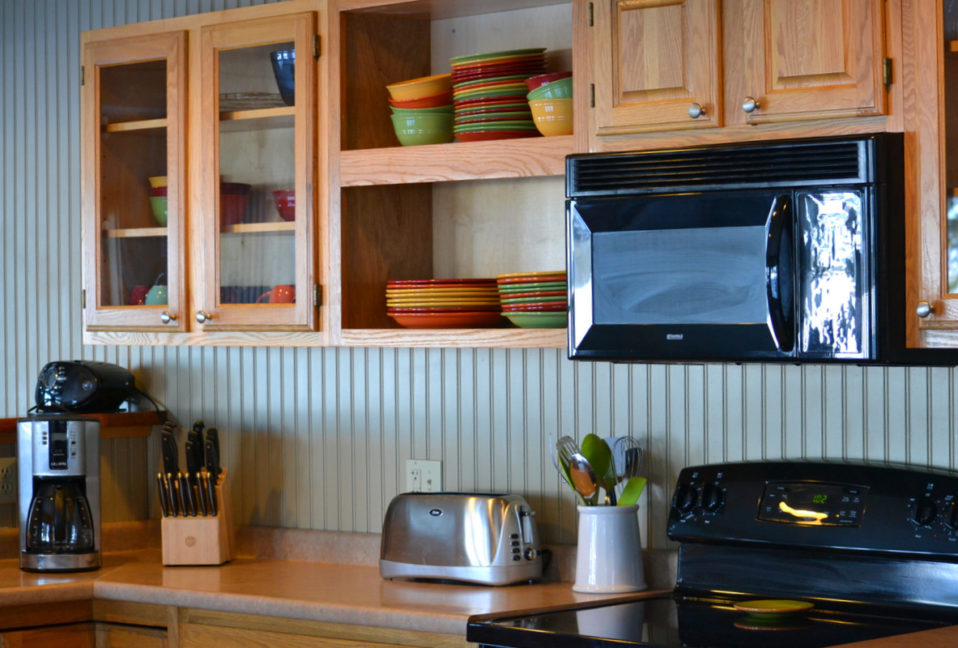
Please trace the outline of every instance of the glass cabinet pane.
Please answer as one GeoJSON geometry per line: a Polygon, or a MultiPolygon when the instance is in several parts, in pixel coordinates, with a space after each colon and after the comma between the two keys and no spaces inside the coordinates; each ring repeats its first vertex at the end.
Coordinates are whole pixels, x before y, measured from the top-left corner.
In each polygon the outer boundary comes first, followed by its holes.
{"type": "Polygon", "coordinates": [[[277,111],[255,112],[262,109],[281,108],[295,103],[292,65],[295,61],[295,48],[292,42],[228,50],[220,52],[220,194],[219,199],[220,241],[219,251],[220,302],[224,304],[287,304],[295,302],[295,164],[294,116],[277,111]]]}
{"type": "Polygon", "coordinates": [[[945,159],[944,180],[946,188],[946,203],[947,219],[944,256],[947,270],[947,293],[958,293],[958,109],[958,30],[958,0],[943,0],[944,22],[944,77],[943,82],[945,106],[944,115],[945,159]]]}
{"type": "Polygon", "coordinates": [[[167,197],[166,60],[159,60],[101,67],[100,72],[100,161],[99,168],[101,255],[99,261],[100,284],[99,299],[101,306],[142,305],[148,301],[155,305],[166,304],[166,290],[154,286],[166,285],[167,259],[167,197]]]}

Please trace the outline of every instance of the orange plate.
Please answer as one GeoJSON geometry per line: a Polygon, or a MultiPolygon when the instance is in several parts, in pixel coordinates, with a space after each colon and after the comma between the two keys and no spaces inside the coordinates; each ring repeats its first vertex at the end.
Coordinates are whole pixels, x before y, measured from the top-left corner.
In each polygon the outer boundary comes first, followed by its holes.
{"type": "Polygon", "coordinates": [[[409,328],[469,328],[501,326],[504,322],[502,315],[498,312],[474,312],[444,313],[390,313],[389,316],[402,326],[409,328]]]}
{"type": "Polygon", "coordinates": [[[464,142],[486,141],[490,140],[519,138],[540,136],[539,132],[534,130],[512,131],[502,131],[490,130],[486,131],[457,133],[455,136],[459,141],[464,142]]]}

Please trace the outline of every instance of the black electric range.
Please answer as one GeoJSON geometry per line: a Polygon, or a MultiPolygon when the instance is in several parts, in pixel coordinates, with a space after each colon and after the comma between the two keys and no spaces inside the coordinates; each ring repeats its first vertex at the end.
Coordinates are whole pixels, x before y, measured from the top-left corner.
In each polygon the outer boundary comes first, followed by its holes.
{"type": "Polygon", "coordinates": [[[482,615],[469,619],[467,640],[483,645],[510,648],[588,648],[638,646],[669,648],[824,647],[958,624],[958,476],[900,468],[832,463],[766,462],[690,467],[681,472],[674,492],[668,526],[669,537],[679,542],[677,583],[669,595],[620,602],[583,604],[539,613],[482,615]],[[751,599],[789,599],[812,604],[811,610],[788,614],[754,614],[741,611],[735,606],[751,599]]]}

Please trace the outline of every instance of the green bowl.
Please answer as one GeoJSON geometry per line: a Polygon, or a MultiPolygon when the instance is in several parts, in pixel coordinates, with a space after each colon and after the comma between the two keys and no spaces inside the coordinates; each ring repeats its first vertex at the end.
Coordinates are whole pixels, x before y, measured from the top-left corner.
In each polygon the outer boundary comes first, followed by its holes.
{"type": "Polygon", "coordinates": [[[567,77],[543,85],[531,91],[526,95],[529,100],[572,98],[573,92],[572,77],[567,77]]]}
{"type": "Polygon", "coordinates": [[[426,113],[418,112],[413,115],[392,114],[391,117],[397,138],[402,145],[407,146],[445,143],[453,141],[453,116],[451,112],[441,113],[426,113]]]}
{"type": "Polygon", "coordinates": [[[155,220],[160,226],[165,227],[167,226],[168,214],[168,200],[167,196],[151,196],[149,199],[155,220]]]}
{"type": "Polygon", "coordinates": [[[527,312],[504,313],[502,314],[515,325],[521,328],[563,328],[567,326],[567,312],[563,311],[561,312],[527,312]]]}

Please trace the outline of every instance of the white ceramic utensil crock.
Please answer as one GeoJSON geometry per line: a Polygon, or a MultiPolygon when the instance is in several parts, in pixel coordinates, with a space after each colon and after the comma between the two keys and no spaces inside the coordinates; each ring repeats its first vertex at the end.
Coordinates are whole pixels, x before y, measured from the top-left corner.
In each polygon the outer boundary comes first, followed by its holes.
{"type": "Polygon", "coordinates": [[[578,506],[579,518],[576,575],[573,591],[588,593],[616,593],[646,590],[642,558],[641,541],[637,517],[638,505],[630,506],[578,506]]]}

